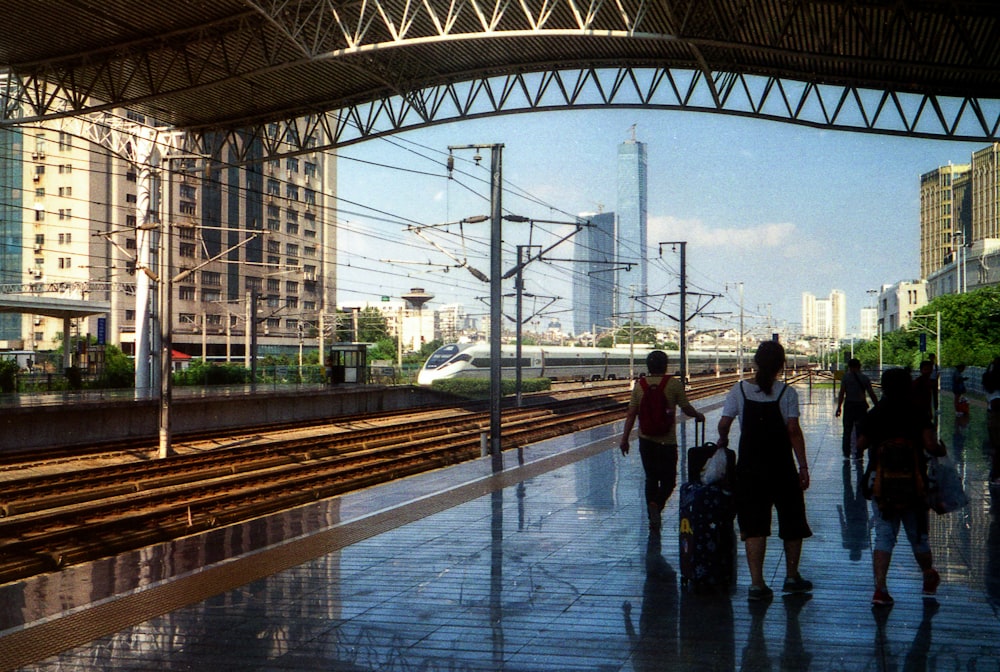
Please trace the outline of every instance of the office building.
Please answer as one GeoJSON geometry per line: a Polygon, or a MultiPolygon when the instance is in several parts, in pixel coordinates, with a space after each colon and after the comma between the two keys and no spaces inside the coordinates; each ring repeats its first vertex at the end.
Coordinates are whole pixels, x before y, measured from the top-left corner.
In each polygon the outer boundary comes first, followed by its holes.
{"type": "MultiPolygon", "coordinates": [[[[160,274],[159,253],[169,244],[173,264],[172,333],[174,349],[187,355],[247,361],[250,339],[248,324],[258,326],[258,355],[296,350],[302,333],[318,334],[326,306],[335,306],[336,236],[331,213],[336,183],[335,154],[315,151],[298,156],[263,161],[259,141],[248,149],[249,164],[238,166],[232,153],[211,161],[193,158],[164,159],[146,183],[137,164],[54,123],[1,134],[3,209],[0,213],[0,265],[3,281],[33,285],[33,292],[51,296],[51,288],[61,288],[65,296],[110,302],[110,313],[74,320],[74,335],[97,335],[99,318],[108,343],[120,346],[128,355],[136,352],[137,320],[150,313],[147,306],[136,306],[136,279],[145,273],[155,295],[160,274]],[[142,245],[147,232],[139,229],[141,209],[152,229],[149,247],[142,245]],[[19,191],[23,195],[20,205],[12,195],[19,191]]],[[[61,346],[63,320],[30,315],[16,315],[2,322],[2,340],[17,336],[25,349],[52,350],[61,346]]],[[[147,121],[133,115],[121,119],[141,124],[147,121]]]]}
{"type": "Polygon", "coordinates": [[[647,266],[647,167],[646,144],[636,141],[634,125],[631,138],[618,147],[618,173],[616,245],[615,298],[613,309],[618,324],[630,321],[645,322],[646,311],[641,302],[633,300],[635,296],[646,297],[648,284],[647,266]]]}
{"type": "Polygon", "coordinates": [[[912,319],[915,311],[927,304],[927,282],[923,279],[913,281],[901,281],[891,285],[884,285],[881,289],[879,296],[878,313],[878,322],[881,326],[884,334],[907,326],[912,319]]]}
{"type": "Polygon", "coordinates": [[[574,272],[573,277],[574,335],[590,333],[597,337],[599,333],[614,327],[615,264],[615,213],[606,212],[593,214],[583,214],[578,217],[579,221],[589,221],[589,225],[574,235],[574,272]]]}

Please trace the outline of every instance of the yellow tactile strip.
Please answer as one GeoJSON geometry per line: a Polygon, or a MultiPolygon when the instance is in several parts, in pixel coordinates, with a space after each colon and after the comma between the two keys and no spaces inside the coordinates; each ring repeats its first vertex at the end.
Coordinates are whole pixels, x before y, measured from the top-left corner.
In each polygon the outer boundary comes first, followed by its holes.
{"type": "Polygon", "coordinates": [[[293,541],[211,567],[195,573],[27,627],[0,638],[0,671],[14,670],[189,605],[194,604],[396,528],[513,485],[519,482],[586,458],[608,449],[607,442],[597,442],[512,468],[397,507],[354,520],[293,541]]]}

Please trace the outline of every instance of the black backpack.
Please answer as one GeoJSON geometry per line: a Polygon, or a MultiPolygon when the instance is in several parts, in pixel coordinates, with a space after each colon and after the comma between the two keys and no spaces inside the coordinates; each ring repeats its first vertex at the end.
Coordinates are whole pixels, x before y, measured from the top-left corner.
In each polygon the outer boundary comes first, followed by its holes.
{"type": "Polygon", "coordinates": [[[647,436],[663,436],[669,433],[675,424],[676,416],[674,405],[668,403],[665,393],[665,388],[671,376],[664,375],[658,385],[651,387],[645,378],[640,378],[639,383],[643,390],[643,394],[638,411],[639,428],[641,432],[647,436]]]}
{"type": "Polygon", "coordinates": [[[875,446],[875,453],[873,457],[874,468],[870,480],[871,495],[875,500],[881,512],[894,514],[917,509],[926,504],[927,489],[919,450],[912,439],[904,437],[895,437],[885,439],[875,446]]]}

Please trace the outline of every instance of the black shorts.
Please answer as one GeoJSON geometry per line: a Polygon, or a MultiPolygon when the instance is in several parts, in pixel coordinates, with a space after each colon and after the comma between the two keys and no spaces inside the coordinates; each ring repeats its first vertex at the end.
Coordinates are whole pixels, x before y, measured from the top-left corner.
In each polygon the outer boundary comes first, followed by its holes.
{"type": "Polygon", "coordinates": [[[780,479],[757,479],[742,475],[738,477],[736,497],[737,517],[742,539],[771,536],[772,508],[777,511],[779,527],[778,536],[784,540],[804,539],[813,535],[806,519],[804,493],[799,484],[797,472],[780,479]]]}

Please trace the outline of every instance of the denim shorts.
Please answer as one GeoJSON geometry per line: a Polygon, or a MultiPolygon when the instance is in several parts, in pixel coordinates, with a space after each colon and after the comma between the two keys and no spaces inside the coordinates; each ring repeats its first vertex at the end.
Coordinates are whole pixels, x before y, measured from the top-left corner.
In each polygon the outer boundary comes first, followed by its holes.
{"type": "Polygon", "coordinates": [[[896,545],[901,524],[914,553],[930,553],[928,510],[912,510],[903,512],[899,514],[884,514],[880,511],[876,502],[872,500],[873,521],[875,532],[875,539],[874,550],[891,553],[896,545]]]}

